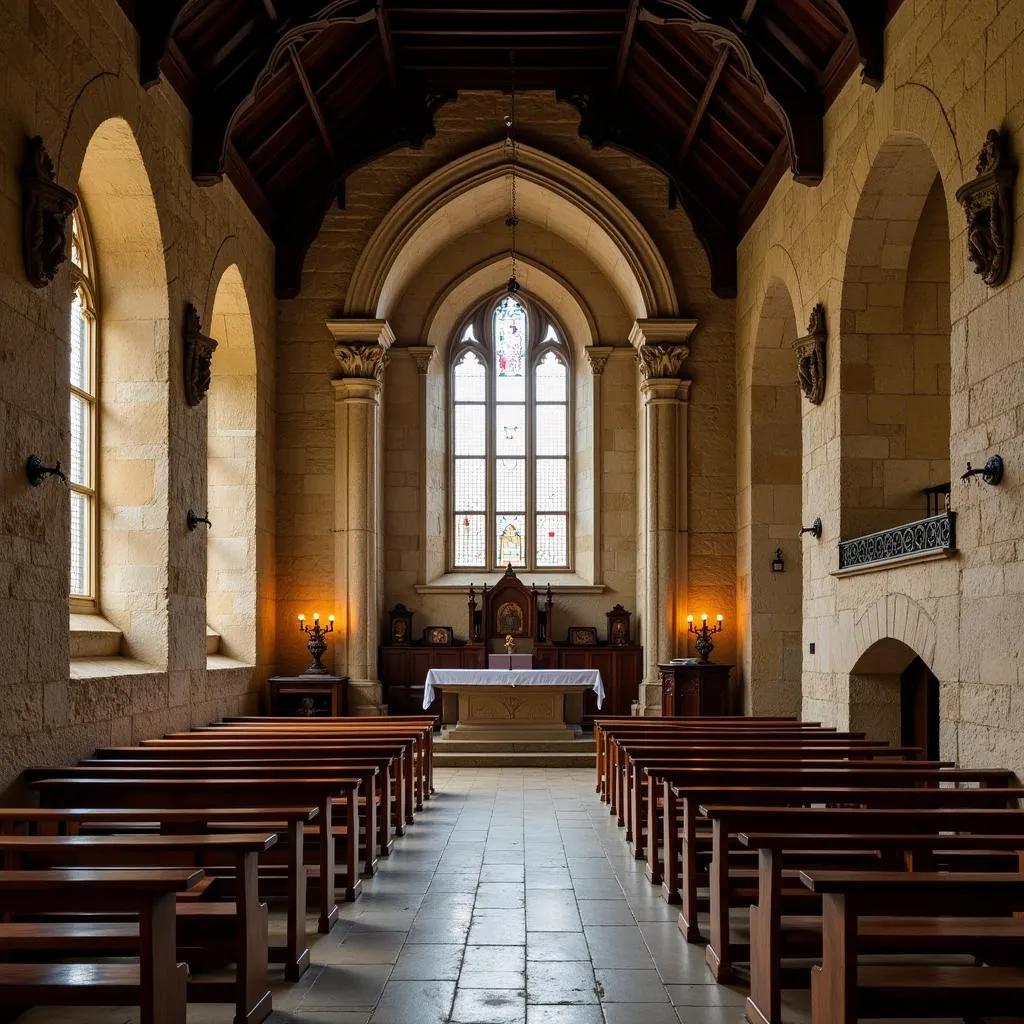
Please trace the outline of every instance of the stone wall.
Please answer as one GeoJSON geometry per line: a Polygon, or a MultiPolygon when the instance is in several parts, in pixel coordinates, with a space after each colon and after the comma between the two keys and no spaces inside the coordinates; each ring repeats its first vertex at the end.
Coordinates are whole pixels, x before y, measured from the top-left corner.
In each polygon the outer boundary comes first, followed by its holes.
{"type": "MultiPolygon", "coordinates": [[[[755,384],[759,322],[766,295],[777,281],[787,289],[801,325],[815,302],[824,302],[830,320],[828,385],[822,406],[803,403],[803,524],[820,515],[825,528],[822,540],[803,539],[803,713],[837,725],[864,721],[855,708],[867,692],[878,694],[878,675],[900,671],[899,665],[864,667],[876,645],[899,641],[924,660],[941,682],[941,754],[967,765],[1005,765],[1024,770],[1024,688],[1018,668],[1024,648],[1020,595],[1024,587],[1020,475],[1010,472],[1000,488],[957,481],[970,459],[976,465],[998,451],[1012,468],[1024,455],[1021,400],[1024,354],[1017,343],[1016,312],[1024,295],[1024,261],[1017,246],[1007,284],[988,290],[967,261],[964,216],[953,194],[971,176],[987,129],[1001,126],[1019,149],[1024,111],[1024,3],[975,0],[968,4],[906,0],[887,30],[885,80],[878,92],[854,78],[847,84],[825,117],[826,171],[822,185],[811,189],[784,179],[739,247],[740,295],[737,306],[738,381],[741,397],[755,384]],[[899,149],[928,152],[933,174],[921,185],[892,188],[890,210],[924,209],[937,170],[949,229],[950,344],[949,452],[959,553],[951,559],[838,579],[838,540],[847,534],[842,455],[857,427],[847,398],[860,390],[846,372],[858,364],[883,369],[862,358],[853,287],[884,290],[890,245],[901,250],[902,266],[922,218],[866,243],[856,230],[866,192],[873,207],[884,198],[873,185],[878,174],[899,185],[899,149]]],[[[933,395],[942,394],[942,360],[932,360],[930,371],[933,395]]],[[[739,491],[749,485],[749,461],[740,461],[739,491]]],[[[909,288],[888,298],[897,308],[912,299],[909,288]]],[[[1024,179],[1018,179],[1016,198],[1019,226],[1024,179]]]]}
{"type": "MultiPolygon", "coordinates": [[[[0,790],[10,787],[25,764],[66,762],[104,744],[129,742],[254,706],[259,680],[271,672],[274,653],[272,520],[274,319],[272,246],[229,183],[202,190],[190,181],[190,116],[166,83],[145,92],[138,84],[136,35],[114,0],[54,0],[48,3],[13,3],[0,1],[0,167],[0,233],[0,544],[0,790]],[[124,633],[118,654],[70,661],[68,630],[68,500],[57,480],[31,489],[23,471],[29,453],[68,465],[68,348],[71,277],[66,265],[46,290],[29,286],[22,268],[20,170],[27,135],[42,135],[63,186],[78,189],[93,220],[100,291],[101,367],[100,497],[102,505],[99,610],[124,633]],[[255,442],[262,464],[257,476],[255,561],[262,572],[255,642],[246,662],[221,660],[208,672],[206,653],[206,537],[185,527],[186,510],[206,507],[207,404],[190,410],[183,397],[181,333],[185,302],[194,302],[209,327],[217,284],[231,265],[237,265],[252,317],[258,374],[255,442]]],[[[91,628],[85,621],[83,650],[110,627],[91,628]]]]}

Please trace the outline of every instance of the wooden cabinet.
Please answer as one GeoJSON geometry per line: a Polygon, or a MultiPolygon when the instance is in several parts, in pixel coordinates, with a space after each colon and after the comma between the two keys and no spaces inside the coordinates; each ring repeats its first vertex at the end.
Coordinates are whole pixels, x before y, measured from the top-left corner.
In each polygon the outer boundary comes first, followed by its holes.
{"type": "MultiPolygon", "coordinates": [[[[486,668],[487,654],[485,647],[479,644],[439,647],[411,645],[385,645],[380,648],[379,677],[383,685],[385,701],[391,714],[400,715],[421,714],[425,679],[429,668],[450,669],[486,668]]],[[[428,712],[441,717],[441,699],[438,695],[428,712]]]]}
{"type": "Polygon", "coordinates": [[[600,714],[613,715],[629,715],[632,702],[637,700],[643,671],[643,648],[639,646],[578,646],[539,644],[534,649],[534,667],[540,669],[595,669],[600,671],[605,690],[605,701],[602,709],[598,710],[596,695],[589,691],[584,694],[583,725],[589,728],[593,718],[600,714]]]}
{"type": "Polygon", "coordinates": [[[320,717],[338,717],[347,715],[347,687],[348,677],[315,674],[287,677],[277,676],[269,678],[270,704],[270,714],[274,716],[320,717]]]}
{"type": "Polygon", "coordinates": [[[662,715],[667,716],[722,716],[730,713],[728,682],[732,666],[711,663],[671,664],[658,665],[662,692],[662,715]]]}

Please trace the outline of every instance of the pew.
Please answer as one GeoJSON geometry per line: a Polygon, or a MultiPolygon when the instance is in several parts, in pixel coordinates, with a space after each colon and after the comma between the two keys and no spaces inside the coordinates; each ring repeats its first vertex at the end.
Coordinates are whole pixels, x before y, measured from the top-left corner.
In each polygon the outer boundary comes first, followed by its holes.
{"type": "MultiPolygon", "coordinates": [[[[210,859],[225,858],[232,873],[234,899],[230,902],[195,902],[177,905],[177,946],[182,960],[190,961],[185,948],[194,948],[201,954],[227,950],[236,963],[236,981],[189,980],[188,1001],[235,1003],[234,1024],[260,1024],[272,1011],[267,971],[268,913],[257,894],[257,858],[277,841],[273,833],[229,835],[0,836],[0,852],[7,870],[59,867],[86,868],[180,866],[181,858],[202,862],[205,871],[211,870],[210,859]]],[[[70,941],[77,951],[102,955],[123,955],[123,946],[136,953],[141,936],[138,922],[98,926],[93,922],[0,922],[0,948],[10,953],[30,947],[33,951],[62,952],[70,941]]]]}
{"type": "Polygon", "coordinates": [[[187,966],[176,961],[175,895],[193,889],[205,876],[201,869],[55,869],[32,871],[0,871],[0,911],[7,913],[34,913],[53,911],[84,913],[117,912],[139,915],[138,964],[25,963],[4,965],[0,973],[0,1002],[7,1006],[56,1005],[139,1005],[142,1024],[186,1024],[187,966]]]}
{"type": "MultiPolygon", "coordinates": [[[[305,764],[230,763],[225,766],[204,760],[203,764],[177,763],[162,765],[145,762],[140,765],[112,762],[53,768],[26,768],[22,776],[29,785],[42,779],[58,777],[109,779],[129,778],[146,779],[179,779],[187,781],[242,778],[253,779],[292,777],[298,773],[322,778],[355,776],[360,780],[366,797],[358,802],[357,834],[363,838],[363,874],[370,877],[376,872],[377,824],[377,780],[380,770],[377,760],[346,758],[342,764],[330,762],[320,766],[305,764]]],[[[339,845],[338,852],[345,848],[339,845]]]]}
{"type": "MultiPolygon", "coordinates": [[[[861,832],[800,834],[740,833],[737,837],[742,846],[758,852],[758,887],[756,904],[750,907],[750,993],[744,1011],[750,1024],[781,1024],[781,993],[784,975],[788,985],[810,983],[808,973],[782,969],[784,955],[821,959],[821,914],[783,917],[787,910],[783,897],[783,867],[790,852],[803,850],[874,851],[879,855],[879,868],[902,859],[910,870],[933,870],[946,854],[1011,854],[1018,865],[1024,846],[1024,835],[1018,823],[1008,822],[1000,834],[987,825],[984,834],[942,834],[927,825],[912,833],[913,819],[898,824],[898,833],[861,832]]],[[[1008,955],[1018,959],[1024,956],[1024,920],[935,917],[924,920],[873,917],[861,919],[857,933],[861,947],[867,953],[962,953],[986,960],[1008,955]]]]}
{"type": "MultiPolygon", "coordinates": [[[[728,836],[744,831],[778,828],[802,834],[837,831],[898,832],[913,822],[916,829],[943,830],[987,833],[1010,829],[1024,834],[1024,810],[1007,808],[1021,796],[1021,790],[983,790],[923,789],[906,791],[905,801],[897,806],[861,808],[847,807],[832,808],[728,805],[702,805],[701,810],[712,822],[712,856],[710,872],[710,923],[705,959],[717,981],[724,982],[734,978],[733,964],[739,947],[731,941],[729,916],[731,879],[728,836]]],[[[851,788],[849,804],[857,802],[859,794],[851,788]]]]}
{"type": "Polygon", "coordinates": [[[0,808],[0,837],[18,834],[41,835],[77,835],[93,830],[99,833],[144,827],[166,834],[190,834],[231,830],[260,831],[272,824],[284,835],[277,847],[283,853],[286,876],[286,940],[283,946],[269,945],[269,962],[284,964],[286,980],[295,981],[309,968],[310,956],[306,934],[306,870],[304,862],[304,827],[317,817],[317,807],[287,807],[269,808],[244,807],[232,808],[219,807],[179,809],[157,808],[128,809],[120,808],[0,808]]]}
{"type": "Polygon", "coordinates": [[[184,786],[176,779],[149,779],[133,777],[92,779],[68,777],[40,779],[32,784],[45,808],[79,806],[122,808],[165,806],[176,808],[192,808],[216,805],[250,807],[282,808],[308,802],[319,809],[318,864],[309,866],[308,875],[318,880],[319,910],[318,930],[323,934],[330,931],[339,914],[334,895],[335,863],[333,816],[335,801],[340,800],[346,829],[346,852],[342,874],[343,889],[346,900],[356,900],[363,887],[359,877],[356,803],[361,783],[357,778],[317,777],[304,774],[289,778],[197,779],[184,786]]]}
{"type": "Polygon", "coordinates": [[[936,873],[811,871],[800,874],[801,884],[822,899],[822,964],[812,969],[812,1024],[854,1024],[861,1019],[904,1017],[1019,1017],[1024,1003],[1024,969],[1018,966],[975,966],[912,964],[858,965],[860,918],[868,916],[930,916],[938,906],[951,915],[999,918],[1024,907],[1024,873],[936,873]]]}

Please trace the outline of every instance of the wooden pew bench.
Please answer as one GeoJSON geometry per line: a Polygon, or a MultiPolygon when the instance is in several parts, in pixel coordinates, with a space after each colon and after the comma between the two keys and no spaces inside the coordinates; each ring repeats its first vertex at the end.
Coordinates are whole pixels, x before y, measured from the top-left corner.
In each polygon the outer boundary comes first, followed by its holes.
{"type": "MultiPolygon", "coordinates": [[[[901,861],[911,870],[933,870],[937,864],[945,870],[962,870],[961,862],[969,858],[982,865],[968,870],[993,869],[980,859],[1003,861],[999,870],[1018,870],[1024,845],[1024,834],[968,834],[940,834],[926,827],[915,833],[905,831],[915,825],[912,819],[899,825],[900,834],[860,832],[821,834],[742,833],[737,837],[744,847],[758,852],[758,888],[756,902],[750,909],[750,993],[744,1013],[751,1024],[782,1024],[781,993],[784,982],[789,987],[809,985],[810,972],[783,967],[784,957],[821,959],[821,927],[820,906],[813,914],[789,915],[783,893],[793,885],[792,873],[782,871],[793,864],[794,851],[875,851],[881,866],[901,861]]],[[[863,917],[858,924],[858,939],[863,952],[872,954],[917,953],[966,954],[987,962],[1024,959],[1024,920],[962,917],[898,918],[863,917]]],[[[1008,823],[1003,833],[1022,832],[1008,823]]]]}
{"type": "MultiPolygon", "coordinates": [[[[220,862],[229,869],[233,900],[229,902],[190,902],[177,905],[177,945],[179,959],[195,966],[233,961],[236,965],[235,982],[190,979],[187,999],[197,1002],[234,1002],[234,1024],[258,1024],[273,1011],[268,983],[268,913],[257,892],[257,859],[277,842],[273,832],[234,835],[0,836],[0,853],[6,870],[58,868],[182,867],[183,859],[209,872],[220,862]]],[[[58,954],[68,949],[100,956],[117,956],[125,939],[134,943],[130,951],[137,954],[140,935],[139,922],[104,925],[101,935],[89,935],[96,922],[45,921],[0,923],[0,949],[16,959],[26,943],[35,952],[43,949],[58,954]]]]}
{"type": "MultiPolygon", "coordinates": [[[[1024,810],[1006,808],[1008,801],[1020,795],[1021,790],[907,790],[905,800],[899,807],[805,807],[704,805],[700,809],[712,822],[712,856],[710,868],[710,922],[705,958],[717,981],[727,982],[733,979],[735,961],[749,959],[749,947],[731,939],[729,912],[735,898],[736,879],[730,862],[729,839],[739,833],[776,828],[796,834],[863,831],[874,833],[939,829],[984,834],[1005,831],[1024,833],[1024,810]],[[983,807],[984,799],[994,794],[1001,798],[1004,807],[983,807]],[[936,793],[944,798],[940,807],[935,804],[936,793]]],[[[748,882],[741,894],[748,907],[758,890],[751,892],[748,882]]],[[[806,895],[802,893],[797,913],[807,910],[806,895]]],[[[852,789],[850,803],[857,802],[857,793],[852,789]]]]}
{"type": "Polygon", "coordinates": [[[340,873],[345,899],[354,901],[362,890],[362,882],[359,877],[357,803],[361,781],[357,778],[323,778],[304,774],[289,778],[226,778],[196,779],[184,787],[179,779],[126,777],[93,779],[72,777],[40,780],[32,784],[44,807],[66,807],[77,806],[121,808],[171,807],[184,809],[210,806],[283,808],[308,803],[318,808],[319,839],[316,862],[307,869],[308,880],[314,880],[319,907],[318,931],[325,933],[330,931],[339,913],[335,900],[335,877],[340,873]],[[344,864],[339,872],[336,866],[333,823],[336,810],[342,815],[346,831],[344,864]]]}
{"type": "Polygon", "coordinates": [[[0,1004],[6,1006],[61,1005],[140,1006],[141,1024],[186,1024],[187,966],[176,961],[175,895],[190,890],[203,879],[202,869],[70,869],[35,871],[0,871],[0,913],[35,913],[52,909],[83,913],[124,912],[139,915],[138,964],[61,964],[43,963],[5,964],[0,972],[0,1004]]]}
{"type": "MultiPolygon", "coordinates": [[[[270,862],[260,876],[261,897],[271,898],[270,886],[283,889],[282,898],[286,908],[286,939],[284,945],[269,945],[269,962],[284,964],[285,978],[294,982],[308,969],[310,958],[306,930],[306,866],[304,862],[304,829],[318,815],[317,807],[287,807],[270,808],[244,807],[107,809],[91,808],[0,808],[0,836],[25,834],[34,835],[121,834],[128,829],[149,833],[190,835],[200,833],[265,831],[272,828],[278,833],[278,842],[266,859],[270,862]]],[[[179,897],[178,916],[222,914],[213,903],[204,902],[202,911],[183,905],[183,898],[200,891],[208,878],[179,897]]]]}
{"type": "MultiPolygon", "coordinates": [[[[1004,918],[1008,911],[1024,910],[1024,874],[807,871],[800,875],[803,886],[822,898],[823,953],[821,966],[812,969],[812,1024],[853,1024],[862,1019],[905,1017],[1019,1018],[1024,1007],[1024,968],[1017,966],[963,966],[915,964],[859,965],[861,917],[932,916],[939,907],[945,915],[1004,918]]],[[[907,950],[916,948],[911,936],[907,950]]]]}

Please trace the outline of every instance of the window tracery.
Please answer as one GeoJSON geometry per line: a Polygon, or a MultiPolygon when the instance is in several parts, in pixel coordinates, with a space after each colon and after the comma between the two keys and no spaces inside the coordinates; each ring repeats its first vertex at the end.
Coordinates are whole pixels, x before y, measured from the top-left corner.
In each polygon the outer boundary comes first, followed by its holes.
{"type": "Polygon", "coordinates": [[[562,333],[542,308],[527,298],[505,295],[480,307],[463,327],[451,362],[451,512],[450,561],[454,569],[498,569],[509,565],[523,569],[569,569],[571,565],[570,519],[569,352],[562,333]]]}

